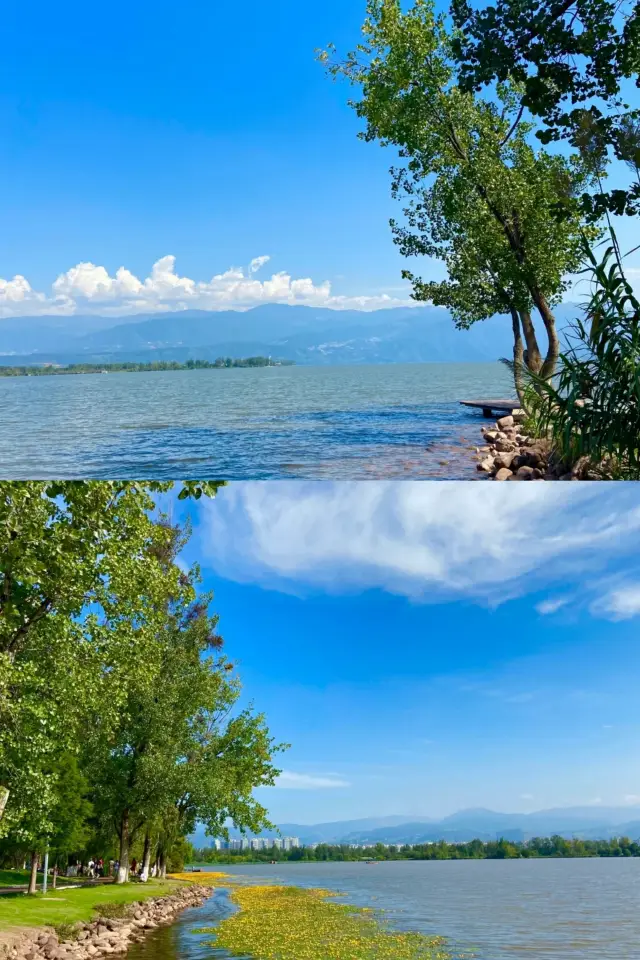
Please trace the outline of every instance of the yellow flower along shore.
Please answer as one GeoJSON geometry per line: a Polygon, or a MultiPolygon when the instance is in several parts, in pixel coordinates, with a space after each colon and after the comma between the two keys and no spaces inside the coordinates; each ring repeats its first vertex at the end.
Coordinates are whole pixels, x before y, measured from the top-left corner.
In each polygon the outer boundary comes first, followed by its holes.
{"type": "Polygon", "coordinates": [[[233,901],[240,907],[240,911],[217,926],[198,931],[216,935],[212,946],[225,949],[235,956],[250,956],[256,960],[452,960],[444,948],[442,938],[425,936],[419,933],[397,932],[386,929],[375,917],[371,909],[330,902],[337,895],[327,890],[277,886],[235,886],[231,895],[233,901]]]}
{"type": "Polygon", "coordinates": [[[226,886],[233,883],[233,879],[230,875],[223,872],[202,872],[191,871],[180,873],[172,873],[168,875],[168,879],[174,880],[187,881],[208,886],[215,881],[224,881],[222,885],[226,886]]]}

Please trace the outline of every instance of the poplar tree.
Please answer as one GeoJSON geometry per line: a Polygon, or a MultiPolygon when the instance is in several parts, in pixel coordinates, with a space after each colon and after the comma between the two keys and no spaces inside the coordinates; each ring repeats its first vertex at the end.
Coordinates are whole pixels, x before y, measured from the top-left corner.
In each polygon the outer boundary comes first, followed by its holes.
{"type": "Polygon", "coordinates": [[[553,309],[565,290],[565,276],[579,266],[583,220],[575,196],[590,175],[577,160],[553,156],[531,145],[532,123],[526,119],[521,87],[505,79],[492,98],[484,99],[460,87],[459,67],[453,55],[453,37],[444,17],[436,15],[432,0],[417,0],[405,13],[398,0],[368,0],[362,43],[340,63],[331,46],[322,56],[333,76],[344,76],[361,90],[361,99],[350,102],[365,124],[362,139],[397,147],[405,165],[391,169],[393,195],[406,201],[404,223],[391,222],[395,239],[405,256],[428,256],[443,259],[449,274],[446,282],[425,281],[406,270],[402,275],[413,283],[413,298],[449,306],[458,325],[465,327],[496,312],[509,314],[514,331],[514,358],[545,378],[552,377],[559,354],[559,341],[553,309]],[[546,347],[541,351],[532,317],[535,310],[546,330],[546,347]]]}

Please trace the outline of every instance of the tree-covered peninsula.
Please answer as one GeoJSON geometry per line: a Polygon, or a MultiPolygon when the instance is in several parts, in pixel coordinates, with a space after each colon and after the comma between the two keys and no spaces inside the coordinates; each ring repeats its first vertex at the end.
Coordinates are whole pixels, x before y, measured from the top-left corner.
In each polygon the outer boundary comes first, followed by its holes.
{"type": "Polygon", "coordinates": [[[117,362],[104,364],[90,363],[81,363],[62,365],[49,363],[40,365],[5,366],[0,365],[0,376],[4,377],[115,373],[180,371],[185,370],[243,368],[286,366],[294,365],[294,361],[274,359],[270,357],[257,356],[245,358],[220,357],[213,361],[189,359],[184,363],[175,361],[131,362],[117,362]]]}

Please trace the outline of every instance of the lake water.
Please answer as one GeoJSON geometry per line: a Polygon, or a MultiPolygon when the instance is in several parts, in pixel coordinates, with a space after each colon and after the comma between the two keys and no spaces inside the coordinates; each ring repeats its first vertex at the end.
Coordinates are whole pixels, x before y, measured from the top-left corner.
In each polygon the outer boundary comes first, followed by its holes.
{"type": "MultiPolygon", "coordinates": [[[[638,960],[640,956],[640,859],[596,859],[485,861],[399,861],[375,864],[333,863],[224,866],[220,869],[251,881],[322,887],[345,893],[347,902],[386,910],[388,919],[396,928],[446,936],[450,951],[484,960],[638,960]]],[[[193,934],[194,928],[213,924],[230,913],[227,898],[221,891],[201,909],[187,912],[174,927],[155,932],[144,945],[136,946],[128,955],[128,960],[204,960],[227,955],[207,945],[207,936],[193,934]]]]}
{"type": "Polygon", "coordinates": [[[476,479],[475,462],[469,451],[481,442],[482,413],[459,406],[458,400],[486,396],[514,396],[508,371],[500,364],[433,364],[301,367],[38,377],[0,378],[0,476],[9,479],[39,478],[272,479],[295,478],[341,479],[414,478],[476,479]]]}

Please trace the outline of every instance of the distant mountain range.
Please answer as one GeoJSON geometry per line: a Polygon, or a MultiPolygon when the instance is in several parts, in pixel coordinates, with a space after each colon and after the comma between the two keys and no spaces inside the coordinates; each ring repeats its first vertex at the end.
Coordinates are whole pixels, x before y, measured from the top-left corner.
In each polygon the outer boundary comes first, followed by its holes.
{"type": "MultiPolygon", "coordinates": [[[[20,317],[0,320],[0,365],[18,365],[51,362],[63,363],[201,359],[212,360],[219,356],[240,357],[262,355],[291,360],[299,364],[338,364],[416,362],[462,362],[493,361],[511,354],[511,320],[504,316],[493,317],[465,331],[456,330],[447,311],[433,306],[394,308],[369,312],[272,304],[264,305],[245,311],[194,311],[146,316],[112,317],[79,316],[65,317],[20,317]]],[[[577,306],[568,304],[556,310],[560,327],[576,314],[577,306]]]]}
{"type": "MultiPolygon", "coordinates": [[[[394,816],[313,824],[280,823],[278,827],[282,836],[297,836],[304,843],[416,843],[443,840],[451,842],[463,842],[478,838],[485,841],[500,838],[522,841],[535,837],[557,835],[587,839],[605,839],[614,836],[628,835],[633,839],[640,837],[640,806],[614,807],[589,806],[585,807],[556,808],[525,814],[501,813],[485,809],[471,809],[459,811],[440,820],[426,817],[394,816]]],[[[203,828],[199,827],[191,840],[200,847],[209,845],[210,839],[206,837],[203,828]]],[[[231,835],[240,836],[239,832],[231,829],[231,835]]],[[[262,836],[272,836],[273,832],[264,832],[262,836]]]]}

